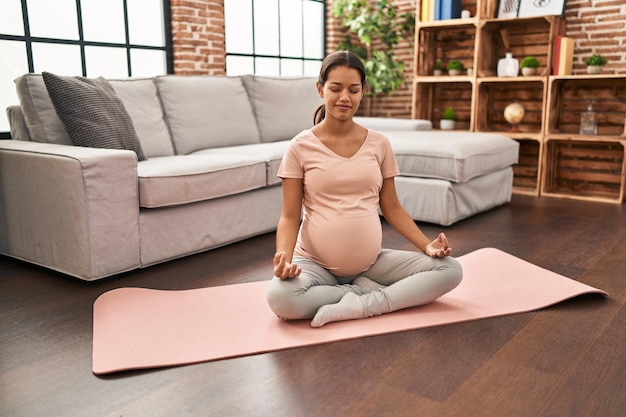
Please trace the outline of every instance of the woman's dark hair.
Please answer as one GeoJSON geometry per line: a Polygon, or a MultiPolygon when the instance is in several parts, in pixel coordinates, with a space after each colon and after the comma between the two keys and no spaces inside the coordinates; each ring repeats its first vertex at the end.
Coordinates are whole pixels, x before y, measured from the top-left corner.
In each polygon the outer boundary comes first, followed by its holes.
{"type": "MultiPolygon", "coordinates": [[[[366,88],[366,80],[365,69],[359,57],[355,54],[349,51],[338,51],[329,55],[323,60],[318,79],[318,81],[322,86],[326,83],[329,72],[334,68],[340,66],[344,66],[351,69],[355,69],[360,73],[362,87],[366,88]]],[[[313,121],[315,125],[321,122],[325,117],[326,110],[324,103],[315,110],[313,121]]]]}

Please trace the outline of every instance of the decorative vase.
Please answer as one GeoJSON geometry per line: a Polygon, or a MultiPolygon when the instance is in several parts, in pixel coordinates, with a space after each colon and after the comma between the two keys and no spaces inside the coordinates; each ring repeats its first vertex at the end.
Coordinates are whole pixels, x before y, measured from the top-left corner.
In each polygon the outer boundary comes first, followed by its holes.
{"type": "Polygon", "coordinates": [[[598,74],[602,72],[603,67],[602,66],[598,66],[590,65],[588,66],[587,67],[587,73],[590,74],[598,74]]]}
{"type": "Polygon", "coordinates": [[[527,76],[531,76],[536,74],[537,72],[537,68],[523,67],[522,69],[521,67],[522,75],[527,76]]]}
{"type": "Polygon", "coordinates": [[[455,122],[454,120],[446,119],[441,119],[440,122],[440,129],[443,130],[453,130],[455,126],[455,122]]]}
{"type": "Polygon", "coordinates": [[[519,62],[517,59],[513,58],[512,53],[507,52],[505,58],[502,58],[498,61],[497,72],[498,77],[514,77],[518,75],[519,69],[519,62]]]}

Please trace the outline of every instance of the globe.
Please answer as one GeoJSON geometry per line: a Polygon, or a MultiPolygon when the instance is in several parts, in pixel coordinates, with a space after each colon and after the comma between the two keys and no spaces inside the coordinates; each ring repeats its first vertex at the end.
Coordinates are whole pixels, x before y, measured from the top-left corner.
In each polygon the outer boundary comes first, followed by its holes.
{"type": "Polygon", "coordinates": [[[513,130],[515,130],[517,124],[521,123],[524,117],[525,113],[525,109],[521,104],[517,103],[511,103],[505,107],[504,112],[504,117],[506,121],[513,125],[513,130]]]}

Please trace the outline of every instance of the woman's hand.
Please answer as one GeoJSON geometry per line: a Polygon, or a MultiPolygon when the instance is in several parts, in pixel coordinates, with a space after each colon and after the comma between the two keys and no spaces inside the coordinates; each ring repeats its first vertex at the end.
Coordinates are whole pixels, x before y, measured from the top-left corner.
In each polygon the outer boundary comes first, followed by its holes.
{"type": "Polygon", "coordinates": [[[425,252],[428,256],[440,258],[450,255],[451,251],[448,241],[444,233],[442,231],[437,238],[426,246],[425,252]]]}
{"type": "Polygon", "coordinates": [[[274,271],[274,275],[279,278],[283,280],[293,278],[297,276],[301,273],[301,268],[294,264],[287,262],[284,250],[275,254],[273,259],[274,271]]]}

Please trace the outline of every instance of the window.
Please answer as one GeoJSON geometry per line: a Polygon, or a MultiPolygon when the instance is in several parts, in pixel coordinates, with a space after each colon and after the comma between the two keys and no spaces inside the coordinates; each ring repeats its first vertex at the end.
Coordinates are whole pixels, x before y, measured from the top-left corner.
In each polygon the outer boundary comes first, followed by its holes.
{"type": "Polygon", "coordinates": [[[225,14],[226,68],[228,75],[254,74],[276,76],[295,76],[300,75],[317,76],[325,53],[324,47],[325,41],[325,8],[323,0],[224,0],[225,14]]]}
{"type": "MultiPolygon", "coordinates": [[[[64,75],[102,76],[106,78],[144,77],[173,73],[170,25],[170,0],[1,0],[0,5],[0,108],[3,114],[7,106],[18,103],[13,80],[26,72],[40,73],[46,71],[64,75]]],[[[0,137],[8,138],[8,120],[0,115],[0,137]]]]}

